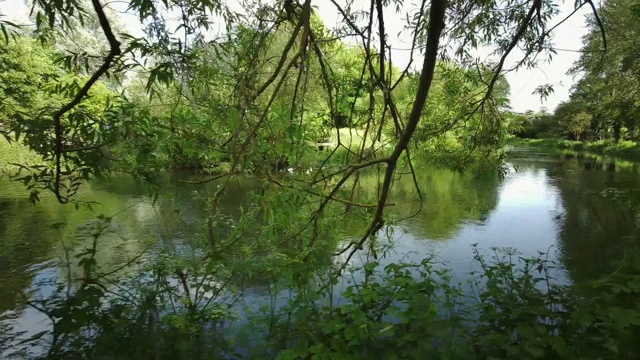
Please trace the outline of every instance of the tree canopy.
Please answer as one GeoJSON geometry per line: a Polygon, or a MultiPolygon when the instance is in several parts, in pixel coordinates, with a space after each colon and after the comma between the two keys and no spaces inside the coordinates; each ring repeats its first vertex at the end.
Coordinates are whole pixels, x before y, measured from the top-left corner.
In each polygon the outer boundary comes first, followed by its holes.
{"type": "Polygon", "coordinates": [[[570,71],[578,80],[572,89],[570,99],[566,102],[559,105],[555,111],[554,120],[547,123],[546,132],[550,135],[581,141],[607,139],[617,142],[622,139],[637,140],[638,136],[640,113],[640,67],[636,61],[640,52],[640,26],[638,20],[640,13],[640,4],[634,0],[614,0],[604,2],[600,8],[589,16],[587,21],[588,31],[583,40],[579,58],[570,71]]]}
{"type": "MultiPolygon", "coordinates": [[[[162,169],[184,167],[202,170],[213,175],[196,181],[224,180],[241,173],[250,173],[264,180],[320,199],[318,209],[311,218],[316,225],[328,204],[356,202],[338,197],[344,184],[359,181],[359,172],[376,167],[381,171],[379,198],[358,206],[375,209],[367,231],[353,249],[361,247],[384,223],[384,212],[398,167],[414,172],[413,155],[458,168],[478,158],[499,160],[505,136],[513,124],[508,111],[509,86],[503,74],[551,57],[554,51],[548,22],[558,12],[556,2],[511,0],[499,3],[436,0],[409,8],[398,1],[371,0],[368,10],[333,1],[329,4],[342,19],[334,29],[326,27],[310,0],[277,3],[243,2],[239,7],[220,0],[127,0],[125,11],[136,16],[142,36],[126,32],[115,20],[119,10],[98,0],[36,1],[31,6],[32,25],[20,26],[0,19],[5,43],[0,52],[3,79],[2,130],[7,141],[21,141],[42,156],[43,164],[21,164],[16,178],[25,183],[36,200],[42,190],[52,191],[61,203],[72,201],[83,180],[112,171],[125,171],[149,180],[162,169]],[[409,63],[403,69],[394,64],[385,21],[389,11],[407,17],[406,30],[412,37],[409,63]],[[483,65],[472,54],[481,47],[493,49],[497,60],[483,65]],[[516,47],[525,51],[512,69],[505,65],[516,47]],[[291,176],[276,180],[271,173],[288,168],[291,176]],[[222,31],[213,32],[213,23],[221,25],[222,31]]],[[[570,116],[570,132],[579,138],[589,120],[599,117],[586,112],[570,116]]],[[[606,38],[592,35],[593,48],[606,38]]],[[[588,57],[583,58],[584,67],[595,61],[588,57]]],[[[594,4],[588,1],[578,3],[577,7],[594,4]]]]}

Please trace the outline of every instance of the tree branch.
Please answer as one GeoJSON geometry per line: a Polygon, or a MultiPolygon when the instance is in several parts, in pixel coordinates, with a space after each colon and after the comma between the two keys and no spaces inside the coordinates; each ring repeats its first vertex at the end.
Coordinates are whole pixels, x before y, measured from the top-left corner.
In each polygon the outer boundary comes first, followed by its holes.
{"type": "Polygon", "coordinates": [[[340,270],[341,272],[345,268],[356,251],[361,248],[364,243],[368,238],[376,233],[384,224],[383,214],[384,208],[388,198],[393,177],[397,164],[399,158],[408,145],[419,122],[426,102],[433,79],[438,56],[440,35],[445,26],[444,22],[446,6],[446,0],[433,0],[430,7],[430,19],[427,37],[427,47],[421,73],[419,86],[408,122],[402,134],[391,155],[387,160],[387,167],[375,215],[368,229],[362,238],[356,243],[350,244],[343,252],[350,247],[354,246],[340,270]]]}
{"type": "Polygon", "coordinates": [[[62,155],[65,151],[63,141],[63,128],[61,123],[62,117],[80,103],[88,93],[91,88],[109,69],[116,56],[121,55],[120,43],[116,38],[111,28],[109,21],[99,0],[92,0],[92,4],[98,18],[101,27],[110,45],[110,50],[104,60],[102,65],[89,79],[76,95],[72,101],[68,103],[54,114],[53,118],[55,130],[55,165],[56,169],[55,178],[54,191],[59,202],[64,204],[68,202],[68,198],[63,197],[60,193],[60,183],[62,175],[61,165],[62,155]]]}

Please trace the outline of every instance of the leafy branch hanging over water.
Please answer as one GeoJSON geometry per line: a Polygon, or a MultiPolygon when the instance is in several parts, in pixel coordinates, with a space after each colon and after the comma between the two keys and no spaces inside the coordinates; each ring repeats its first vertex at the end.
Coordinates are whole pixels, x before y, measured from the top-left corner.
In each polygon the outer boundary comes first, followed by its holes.
{"type": "Polygon", "coordinates": [[[510,125],[507,117],[509,88],[503,74],[522,66],[535,66],[537,56],[553,53],[548,22],[557,12],[555,1],[422,1],[418,7],[404,12],[401,1],[370,0],[363,9],[330,1],[341,20],[336,29],[327,29],[311,0],[268,3],[248,1],[237,11],[224,1],[182,0],[131,0],[125,10],[136,15],[144,37],[119,31],[115,5],[97,0],[58,2],[38,0],[31,10],[38,44],[21,31],[0,52],[3,103],[0,107],[0,129],[7,140],[21,142],[43,157],[40,164],[21,164],[17,176],[37,198],[42,188],[54,193],[60,203],[72,202],[83,181],[110,172],[127,172],[149,180],[164,170],[185,167],[202,173],[190,182],[217,182],[221,185],[206,202],[209,218],[188,231],[202,231],[201,241],[188,247],[187,256],[171,246],[127,285],[111,277],[125,268],[98,271],[96,258],[99,233],[93,234],[92,246],[80,256],[81,286],[70,275],[53,300],[29,299],[29,305],[51,315],[52,333],[39,334],[25,343],[54,339],[48,343],[51,357],[71,355],[89,357],[120,350],[114,345],[126,341],[126,353],[113,354],[114,358],[131,356],[134,348],[138,358],[207,358],[215,345],[221,357],[235,350],[223,335],[246,282],[266,284],[274,301],[284,288],[294,293],[285,308],[270,307],[266,321],[255,320],[261,332],[267,326],[264,348],[285,358],[321,356],[385,356],[390,349],[400,357],[418,353],[456,357],[508,357],[524,353],[531,357],[599,354],[610,345],[627,350],[637,324],[633,308],[613,314],[593,314],[580,294],[549,286],[543,291],[536,287],[548,279],[543,258],[523,260],[524,271],[511,261],[488,264],[479,256],[484,282],[474,282],[478,306],[465,307],[460,289],[449,284],[447,272],[433,269],[432,263],[390,265],[381,270],[376,258],[385,251],[384,231],[390,231],[388,206],[394,204],[394,188],[400,173],[409,174],[419,197],[422,193],[413,161],[418,157],[459,169],[479,159],[498,161],[510,125]],[[250,205],[240,208],[240,219],[228,219],[216,209],[237,176],[249,176],[262,182],[250,205]],[[392,56],[390,17],[405,17],[412,42],[409,64],[423,54],[422,69],[398,68],[392,56]],[[60,42],[60,31],[71,35],[90,19],[106,50],[77,55],[60,42]],[[362,219],[366,224],[364,233],[338,250],[337,225],[362,219]],[[340,277],[361,272],[365,278],[344,289],[348,305],[333,306],[333,292],[340,277]],[[479,64],[471,54],[481,46],[492,46],[500,60],[495,64],[479,64]],[[366,175],[375,178],[375,195],[363,196],[356,191],[366,175]],[[517,47],[527,50],[513,69],[504,66],[517,47]],[[619,342],[608,343],[597,336],[610,331],[620,333],[619,342]],[[372,255],[363,266],[351,270],[356,254],[372,255]],[[615,327],[611,319],[622,314],[631,319],[624,327],[615,327]],[[584,339],[599,340],[586,353],[584,339]],[[210,30],[216,21],[225,29],[217,34],[210,30]],[[437,308],[442,305],[452,313],[442,317],[437,308]],[[317,325],[305,330],[301,324],[317,320],[317,325]],[[430,334],[430,343],[417,335],[430,334]]]}

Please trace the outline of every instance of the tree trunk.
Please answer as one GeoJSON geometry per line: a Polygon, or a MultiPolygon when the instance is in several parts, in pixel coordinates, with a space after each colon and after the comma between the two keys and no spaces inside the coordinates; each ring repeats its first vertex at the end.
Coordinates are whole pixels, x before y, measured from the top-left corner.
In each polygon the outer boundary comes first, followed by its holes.
{"type": "Polygon", "coordinates": [[[620,121],[615,121],[613,127],[613,132],[614,140],[616,144],[619,142],[621,135],[621,125],[620,121]]]}

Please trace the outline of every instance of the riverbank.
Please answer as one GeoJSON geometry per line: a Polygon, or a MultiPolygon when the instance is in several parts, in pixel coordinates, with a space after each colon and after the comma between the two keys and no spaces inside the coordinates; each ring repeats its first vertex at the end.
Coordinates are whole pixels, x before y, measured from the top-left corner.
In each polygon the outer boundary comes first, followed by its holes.
{"type": "Polygon", "coordinates": [[[525,146],[552,149],[569,150],[573,151],[586,152],[595,154],[619,157],[634,160],[640,160],[640,143],[629,141],[620,141],[617,143],[609,141],[586,142],[552,139],[522,139],[517,138],[509,140],[509,145],[516,146],[525,146]]]}

